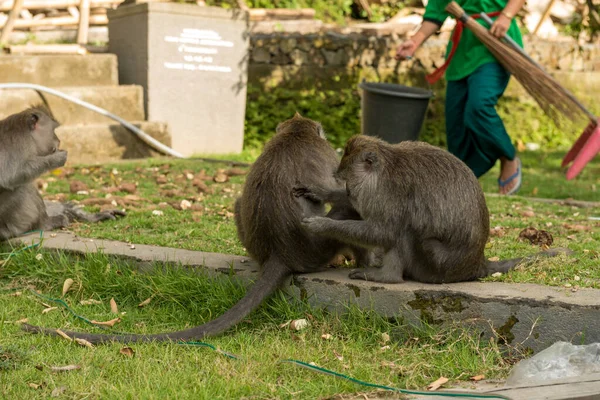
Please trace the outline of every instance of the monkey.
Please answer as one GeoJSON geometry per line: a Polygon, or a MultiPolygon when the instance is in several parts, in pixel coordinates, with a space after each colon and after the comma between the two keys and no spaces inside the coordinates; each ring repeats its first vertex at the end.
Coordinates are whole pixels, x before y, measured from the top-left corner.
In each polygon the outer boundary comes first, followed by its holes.
{"type": "MultiPolygon", "coordinates": [[[[382,266],[351,270],[349,278],[385,283],[402,283],[404,279],[435,284],[471,281],[499,272],[506,273],[521,262],[536,257],[532,256],[492,262],[485,259],[484,250],[489,237],[489,213],[483,191],[476,177],[467,165],[449,152],[421,141],[406,141],[393,145],[373,136],[358,135],[348,139],[336,175],[347,184],[345,188],[329,192],[309,184],[299,185],[295,188],[313,199],[329,200],[346,194],[353,206],[361,216],[362,220],[335,220],[322,216],[306,216],[301,223],[309,232],[359,246],[384,248],[382,266]]],[[[552,249],[536,255],[553,256],[571,251],[567,249],[552,249]]]]}
{"type": "Polygon", "coordinates": [[[33,181],[45,172],[64,166],[67,160],[67,152],[59,149],[60,143],[55,130],[59,125],[48,109],[42,106],[35,106],[9,116],[0,122],[0,241],[10,239],[34,230],[51,230],[68,226],[74,220],[94,222],[110,219],[115,219],[115,215],[126,215],[121,210],[112,210],[91,214],[79,209],[70,203],[65,204],[44,201],[33,181]]]}
{"type": "MultiPolygon", "coordinates": [[[[343,183],[333,176],[339,164],[339,157],[326,139],[321,124],[297,113],[293,117],[278,124],[274,135],[265,145],[262,152],[250,168],[240,195],[234,203],[234,217],[238,238],[248,253],[261,267],[261,274],[243,298],[222,315],[205,324],[181,331],[144,335],[129,334],[121,335],[106,335],[65,331],[70,337],[84,339],[92,343],[119,342],[148,342],[196,340],[219,334],[238,323],[256,308],[294,273],[308,273],[323,270],[339,254],[349,247],[338,240],[311,234],[301,226],[302,216],[328,216],[332,218],[360,218],[355,210],[345,208],[350,202],[342,198],[339,205],[334,202],[328,213],[323,202],[313,200],[294,189],[298,182],[305,182],[328,191],[334,191],[343,188],[343,183]]],[[[30,332],[39,332],[55,335],[55,330],[24,324],[23,329],[30,332]]],[[[357,264],[367,265],[368,255],[357,254],[357,264]]]]}

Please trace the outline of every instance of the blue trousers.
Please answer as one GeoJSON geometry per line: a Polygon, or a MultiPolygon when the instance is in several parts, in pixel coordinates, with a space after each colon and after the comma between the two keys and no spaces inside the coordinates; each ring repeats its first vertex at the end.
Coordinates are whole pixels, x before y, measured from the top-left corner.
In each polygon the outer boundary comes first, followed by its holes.
{"type": "Polygon", "coordinates": [[[467,164],[477,177],[482,176],[492,168],[500,157],[505,157],[510,160],[514,159],[516,151],[501,119],[496,110],[498,100],[505,90],[511,75],[497,62],[483,64],[470,75],[460,80],[447,82],[445,109],[447,144],[449,151],[467,164]]]}

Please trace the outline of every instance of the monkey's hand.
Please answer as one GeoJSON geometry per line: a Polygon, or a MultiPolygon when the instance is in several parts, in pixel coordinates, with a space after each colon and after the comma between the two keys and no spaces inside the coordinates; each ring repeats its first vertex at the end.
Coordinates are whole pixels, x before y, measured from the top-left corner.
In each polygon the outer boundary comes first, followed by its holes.
{"type": "Polygon", "coordinates": [[[331,219],[326,217],[314,216],[315,217],[304,218],[302,221],[302,226],[311,232],[318,234],[322,234],[327,232],[331,226],[332,223],[335,223],[335,221],[331,219]]]}
{"type": "Polygon", "coordinates": [[[55,169],[64,166],[67,160],[67,151],[61,150],[57,150],[57,151],[47,156],[46,157],[49,171],[50,170],[55,169]]]}
{"type": "Polygon", "coordinates": [[[126,216],[126,214],[124,211],[116,209],[112,209],[112,210],[101,211],[101,212],[94,214],[98,221],[111,220],[115,220],[117,216],[126,216]]]}
{"type": "Polygon", "coordinates": [[[323,202],[323,198],[316,193],[313,189],[308,186],[297,183],[292,189],[292,193],[294,197],[299,198],[301,197],[313,202],[318,203],[323,202]]]}

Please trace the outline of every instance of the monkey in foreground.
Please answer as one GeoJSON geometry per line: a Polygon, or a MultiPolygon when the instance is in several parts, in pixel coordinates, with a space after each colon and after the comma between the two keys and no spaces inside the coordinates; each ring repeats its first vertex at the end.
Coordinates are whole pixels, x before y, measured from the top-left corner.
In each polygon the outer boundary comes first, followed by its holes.
{"type": "MultiPolygon", "coordinates": [[[[234,216],[239,239],[251,257],[261,265],[262,274],[241,300],[221,316],[203,325],[182,331],[145,335],[107,335],[70,332],[64,332],[71,337],[84,339],[92,343],[115,341],[124,342],[141,342],[200,339],[221,333],[239,322],[255,309],[293,273],[305,273],[318,271],[327,267],[334,257],[344,251],[347,246],[335,239],[314,235],[304,229],[301,224],[303,216],[326,216],[326,211],[324,202],[314,201],[293,188],[299,182],[306,182],[312,187],[319,187],[332,192],[343,188],[343,184],[333,177],[339,163],[338,156],[325,138],[321,125],[296,113],[294,117],[279,124],[273,138],[266,144],[262,153],[252,165],[246,179],[241,196],[236,200],[234,216]]],[[[360,218],[355,210],[347,210],[344,203],[350,203],[342,198],[340,206],[334,203],[327,216],[334,218],[360,218]]],[[[55,330],[23,324],[23,329],[32,332],[42,332],[56,335],[55,330]]],[[[357,250],[357,264],[367,264],[369,257],[357,250]]]]}
{"type": "MultiPolygon", "coordinates": [[[[375,137],[359,135],[348,140],[337,174],[346,184],[346,194],[363,220],[335,220],[320,216],[309,216],[303,220],[303,225],[310,232],[356,245],[370,247],[379,246],[384,249],[383,266],[355,270],[350,273],[350,278],[386,283],[399,283],[406,279],[427,283],[447,283],[476,280],[498,272],[505,273],[524,260],[535,256],[492,262],[485,259],[484,251],[489,235],[489,216],[484,194],[475,176],[465,164],[449,152],[423,142],[402,142],[393,146],[375,137]]],[[[298,186],[310,198],[327,200],[343,194],[328,193],[307,184],[298,186]]],[[[554,249],[537,254],[554,256],[569,249],[554,249]]]]}
{"type": "Polygon", "coordinates": [[[47,109],[40,107],[33,107],[24,111],[10,116],[0,122],[0,241],[9,239],[33,230],[51,230],[66,226],[74,220],[93,222],[109,219],[114,219],[116,215],[124,215],[123,211],[115,210],[91,214],[77,208],[71,204],[66,204],[44,201],[39,193],[33,181],[45,172],[61,167],[67,162],[67,152],[59,149],[60,141],[54,132],[58,124],[47,109]]]}

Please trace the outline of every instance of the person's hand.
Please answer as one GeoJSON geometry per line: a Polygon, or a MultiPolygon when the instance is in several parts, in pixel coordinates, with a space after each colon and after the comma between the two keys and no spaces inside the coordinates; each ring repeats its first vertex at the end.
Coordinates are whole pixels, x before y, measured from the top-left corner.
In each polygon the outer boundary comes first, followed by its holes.
{"type": "Polygon", "coordinates": [[[418,46],[416,42],[411,39],[409,39],[399,45],[396,50],[396,54],[395,58],[398,60],[404,60],[412,58],[418,46]]]}
{"type": "Polygon", "coordinates": [[[490,31],[495,37],[499,38],[503,38],[509,28],[511,23],[511,19],[501,13],[493,23],[490,31]]]}

